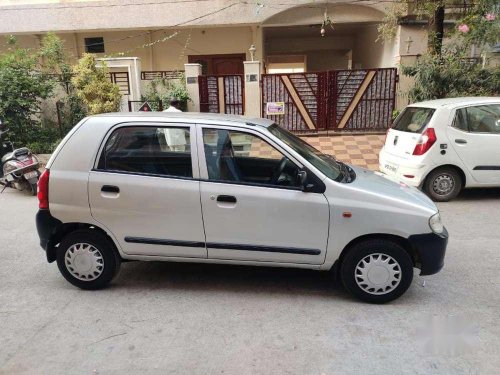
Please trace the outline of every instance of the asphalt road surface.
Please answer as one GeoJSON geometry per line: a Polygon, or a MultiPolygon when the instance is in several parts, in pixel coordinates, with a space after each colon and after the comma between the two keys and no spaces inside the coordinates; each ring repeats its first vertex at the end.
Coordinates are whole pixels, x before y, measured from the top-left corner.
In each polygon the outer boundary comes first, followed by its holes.
{"type": "Polygon", "coordinates": [[[416,276],[408,292],[398,300],[386,305],[369,305],[354,300],[325,273],[302,270],[146,262],[124,263],[118,277],[108,289],[94,292],[78,290],[63,279],[55,263],[48,264],[38,242],[34,220],[37,205],[36,198],[8,189],[0,197],[0,373],[67,374],[365,374],[494,374],[500,367],[500,275],[500,189],[466,191],[455,201],[438,205],[451,236],[444,269],[436,275],[423,278],[416,276]]]}

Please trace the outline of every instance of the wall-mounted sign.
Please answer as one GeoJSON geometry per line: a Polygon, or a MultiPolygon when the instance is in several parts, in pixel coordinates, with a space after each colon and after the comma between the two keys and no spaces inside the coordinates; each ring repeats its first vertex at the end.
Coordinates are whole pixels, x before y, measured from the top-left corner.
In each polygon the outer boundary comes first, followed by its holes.
{"type": "Polygon", "coordinates": [[[194,84],[198,83],[198,77],[188,77],[186,78],[187,84],[194,84]]]}
{"type": "Polygon", "coordinates": [[[283,102],[269,102],[267,103],[266,104],[266,115],[284,115],[285,113],[285,103],[283,102]]]}
{"type": "Polygon", "coordinates": [[[246,82],[258,82],[258,75],[256,74],[247,74],[246,77],[246,82]]]}

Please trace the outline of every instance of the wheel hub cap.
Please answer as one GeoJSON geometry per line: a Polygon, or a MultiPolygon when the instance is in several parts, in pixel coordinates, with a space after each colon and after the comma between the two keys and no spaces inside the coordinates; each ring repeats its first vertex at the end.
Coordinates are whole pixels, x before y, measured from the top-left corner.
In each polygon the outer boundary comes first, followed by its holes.
{"type": "Polygon", "coordinates": [[[375,295],[380,295],[388,293],[394,290],[399,284],[401,280],[401,268],[399,264],[395,259],[388,255],[379,253],[371,254],[359,261],[355,269],[355,278],[358,286],[367,293],[375,295]]]}
{"type": "Polygon", "coordinates": [[[104,267],[104,261],[102,255],[96,247],[86,243],[77,243],[68,248],[65,255],[65,264],[68,271],[76,278],[80,280],[89,281],[95,280],[102,274],[104,267]]]}
{"type": "Polygon", "coordinates": [[[441,195],[446,195],[450,193],[453,189],[454,187],[454,179],[449,175],[440,175],[434,180],[433,185],[433,189],[436,194],[441,195]]]}

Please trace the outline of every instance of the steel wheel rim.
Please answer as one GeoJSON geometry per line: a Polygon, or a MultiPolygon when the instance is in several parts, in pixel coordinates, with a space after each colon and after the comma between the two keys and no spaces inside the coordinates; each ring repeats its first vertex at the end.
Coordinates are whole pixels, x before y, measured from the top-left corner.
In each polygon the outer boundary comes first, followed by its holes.
{"type": "Polygon", "coordinates": [[[441,195],[446,195],[450,194],[453,190],[455,186],[455,182],[452,176],[448,174],[441,174],[434,179],[433,184],[433,190],[436,194],[441,195]]]}
{"type": "Polygon", "coordinates": [[[102,255],[96,247],[87,243],[76,243],[67,249],[65,256],[65,266],[72,276],[83,281],[92,281],[98,278],[102,273],[104,269],[104,260],[102,255]]]}
{"type": "Polygon", "coordinates": [[[386,254],[378,253],[374,253],[364,257],[363,259],[359,261],[355,268],[355,279],[358,286],[365,292],[374,295],[381,295],[389,293],[396,289],[401,282],[402,274],[401,268],[398,262],[392,257],[386,254]]]}

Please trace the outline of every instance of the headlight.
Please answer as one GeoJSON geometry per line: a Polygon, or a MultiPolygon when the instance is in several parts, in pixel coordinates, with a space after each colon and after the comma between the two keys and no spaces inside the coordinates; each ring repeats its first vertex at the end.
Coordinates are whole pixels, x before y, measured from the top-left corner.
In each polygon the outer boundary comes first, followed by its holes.
{"type": "Polygon", "coordinates": [[[443,233],[444,229],[444,227],[441,220],[440,214],[439,212],[430,217],[429,221],[429,225],[431,229],[434,233],[439,234],[443,233]]]}

